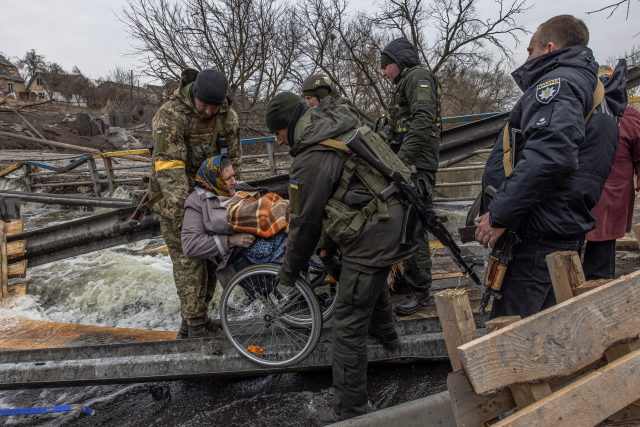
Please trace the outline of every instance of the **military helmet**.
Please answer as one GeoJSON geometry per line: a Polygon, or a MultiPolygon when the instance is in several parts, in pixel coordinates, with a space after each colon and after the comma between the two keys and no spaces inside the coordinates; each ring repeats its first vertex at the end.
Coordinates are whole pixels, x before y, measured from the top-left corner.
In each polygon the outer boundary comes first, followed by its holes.
{"type": "Polygon", "coordinates": [[[330,95],[335,88],[334,84],[328,76],[323,74],[316,74],[308,77],[304,80],[302,86],[302,90],[303,96],[314,96],[320,99],[330,95]]]}

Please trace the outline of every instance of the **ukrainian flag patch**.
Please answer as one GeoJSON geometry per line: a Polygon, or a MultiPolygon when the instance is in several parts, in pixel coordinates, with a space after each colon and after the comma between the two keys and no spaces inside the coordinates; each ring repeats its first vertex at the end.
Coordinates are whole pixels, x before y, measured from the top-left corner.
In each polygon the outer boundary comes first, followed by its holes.
{"type": "Polygon", "coordinates": [[[290,181],[290,184],[291,188],[296,189],[300,188],[299,187],[299,186],[298,182],[292,181],[290,181]]]}
{"type": "Polygon", "coordinates": [[[429,87],[429,83],[420,83],[420,87],[423,88],[427,88],[429,87]]]}
{"type": "Polygon", "coordinates": [[[159,127],[158,129],[157,127],[157,134],[161,134],[163,129],[161,128],[163,127],[159,127]]]}

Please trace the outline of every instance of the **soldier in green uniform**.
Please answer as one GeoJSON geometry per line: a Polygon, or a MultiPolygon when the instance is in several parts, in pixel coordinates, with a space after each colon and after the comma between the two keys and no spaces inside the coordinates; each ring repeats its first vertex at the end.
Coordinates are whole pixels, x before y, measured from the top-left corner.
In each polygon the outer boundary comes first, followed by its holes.
{"type": "Polygon", "coordinates": [[[219,322],[209,318],[208,311],[215,289],[216,281],[215,272],[217,267],[211,260],[195,261],[187,259],[182,250],[180,230],[185,212],[184,203],[189,194],[194,190],[195,176],[202,162],[210,157],[226,153],[232,162],[237,177],[241,167],[242,156],[237,115],[231,108],[232,100],[227,96],[228,84],[226,77],[219,70],[205,70],[198,72],[189,68],[183,72],[180,86],[157,112],[153,119],[154,146],[151,171],[149,197],[155,204],[153,208],[160,216],[161,232],[173,263],[174,278],[181,305],[182,322],[177,338],[213,336],[220,332],[219,322]]]}
{"type": "Polygon", "coordinates": [[[336,104],[347,107],[352,114],[358,119],[358,125],[361,126],[367,123],[366,119],[347,97],[342,96],[339,90],[327,75],[321,74],[316,74],[308,77],[303,81],[302,88],[302,94],[305,101],[310,107],[314,107],[318,105],[324,97],[330,96],[334,98],[336,104]]]}
{"type": "MultiPolygon", "coordinates": [[[[324,97],[317,107],[310,107],[293,93],[285,92],[275,96],[267,106],[266,125],[275,134],[279,143],[289,145],[291,154],[294,158],[291,169],[289,194],[291,215],[289,236],[283,264],[278,276],[281,283],[291,286],[306,267],[322,232],[339,245],[342,256],[342,269],[332,319],[332,357],[334,396],[332,405],[313,408],[312,414],[318,424],[324,425],[364,414],[367,408],[366,377],[368,364],[366,342],[367,333],[374,336],[388,349],[395,350],[399,344],[388,286],[386,281],[392,265],[413,256],[419,245],[400,245],[405,207],[393,196],[383,202],[378,193],[389,185],[385,178],[365,162],[352,154],[344,144],[358,127],[357,119],[345,107],[337,105],[331,96],[324,97]]],[[[360,130],[389,166],[409,177],[410,171],[379,136],[368,127],[363,125],[360,130]]],[[[423,229],[419,223],[416,238],[422,239],[423,229]]]]}
{"type": "MultiPolygon", "coordinates": [[[[435,183],[435,176],[438,169],[441,125],[441,92],[439,82],[435,75],[427,69],[421,67],[418,55],[414,47],[404,36],[388,44],[381,54],[381,64],[384,76],[395,86],[392,91],[387,106],[386,115],[379,125],[379,131],[386,136],[388,142],[401,160],[412,170],[412,179],[414,183],[418,178],[422,178],[433,187],[435,183]]],[[[405,273],[402,279],[409,291],[405,299],[396,305],[395,312],[404,315],[416,312],[429,301],[429,290],[432,282],[431,269],[432,263],[430,253],[428,236],[426,232],[418,252],[414,258],[405,262],[405,273]]],[[[401,288],[402,283],[396,283],[395,289],[401,288]]]]}

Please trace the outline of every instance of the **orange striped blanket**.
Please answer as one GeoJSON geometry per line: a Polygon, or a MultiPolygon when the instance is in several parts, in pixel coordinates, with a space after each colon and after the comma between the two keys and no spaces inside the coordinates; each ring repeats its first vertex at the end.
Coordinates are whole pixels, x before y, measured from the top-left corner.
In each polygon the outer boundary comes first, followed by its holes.
{"type": "Polygon", "coordinates": [[[290,216],[289,201],[284,199],[273,193],[269,193],[257,199],[245,192],[238,192],[229,202],[227,206],[227,220],[233,230],[237,232],[254,234],[263,237],[271,237],[282,231],[288,233],[290,216]]]}

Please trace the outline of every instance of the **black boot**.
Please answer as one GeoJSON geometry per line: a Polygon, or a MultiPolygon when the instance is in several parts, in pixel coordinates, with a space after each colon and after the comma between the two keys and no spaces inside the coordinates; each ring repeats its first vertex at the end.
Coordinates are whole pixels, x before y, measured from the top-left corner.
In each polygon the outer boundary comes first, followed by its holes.
{"type": "Polygon", "coordinates": [[[396,313],[402,315],[408,315],[416,312],[422,307],[428,304],[430,300],[429,294],[428,292],[424,293],[416,292],[412,289],[407,295],[401,302],[396,305],[395,310],[396,313]]]}
{"type": "Polygon", "coordinates": [[[394,351],[399,347],[399,337],[395,328],[395,326],[390,329],[386,330],[380,330],[369,325],[368,334],[378,339],[383,346],[389,350],[394,351]]]}
{"type": "Polygon", "coordinates": [[[315,422],[319,426],[324,426],[339,422],[344,420],[345,418],[341,416],[336,413],[331,405],[324,405],[322,406],[317,406],[312,409],[311,414],[315,422]]]}
{"type": "Polygon", "coordinates": [[[188,324],[187,320],[183,318],[182,321],[181,325],[178,332],[176,339],[184,339],[188,338],[189,330],[188,324]]]}
{"type": "Polygon", "coordinates": [[[188,338],[194,338],[213,337],[221,335],[223,332],[220,320],[209,319],[206,323],[199,325],[195,326],[189,325],[189,331],[188,338]]]}

